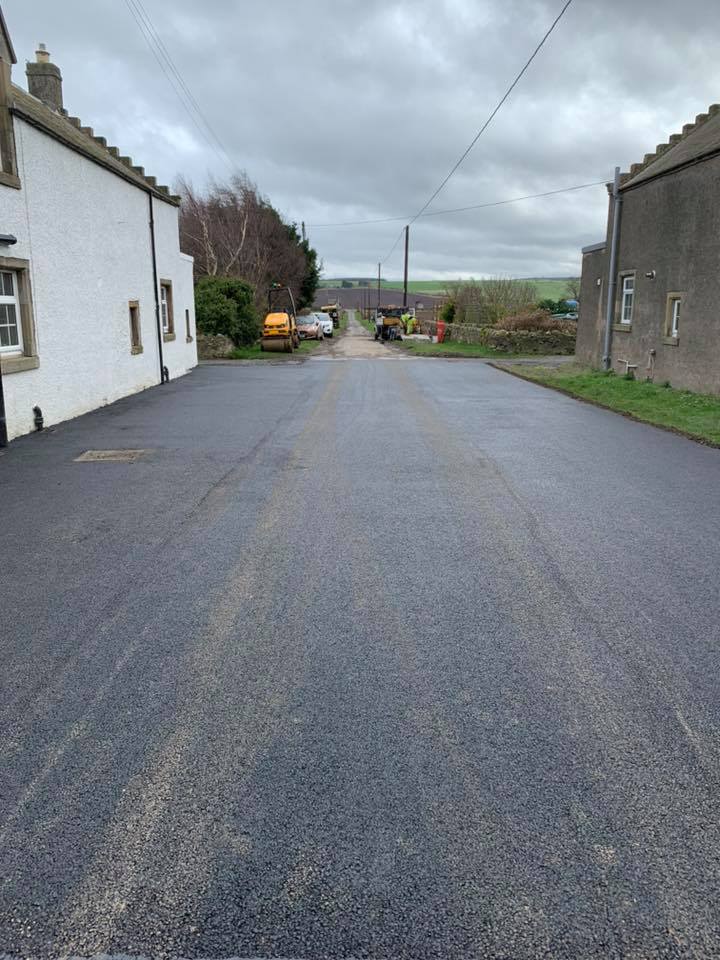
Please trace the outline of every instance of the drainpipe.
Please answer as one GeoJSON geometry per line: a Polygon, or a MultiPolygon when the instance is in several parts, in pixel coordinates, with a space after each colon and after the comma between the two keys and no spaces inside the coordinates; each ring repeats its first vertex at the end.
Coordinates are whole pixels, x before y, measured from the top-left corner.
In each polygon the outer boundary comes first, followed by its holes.
{"type": "Polygon", "coordinates": [[[0,363],[0,448],[7,446],[8,438],[6,416],[2,377],[1,360],[0,363]]]}
{"type": "Polygon", "coordinates": [[[613,225],[610,253],[604,345],[603,366],[605,370],[610,370],[611,365],[612,332],[615,309],[615,297],[620,226],[623,199],[620,193],[620,167],[616,167],[615,172],[612,197],[613,225]]]}
{"type": "Polygon", "coordinates": [[[153,199],[152,193],[148,191],[149,207],[149,221],[152,259],[156,322],[158,344],[161,384],[163,384],[169,380],[164,362],[163,351],[163,334],[161,320],[160,300],[159,296],[155,234],[153,199]]]}

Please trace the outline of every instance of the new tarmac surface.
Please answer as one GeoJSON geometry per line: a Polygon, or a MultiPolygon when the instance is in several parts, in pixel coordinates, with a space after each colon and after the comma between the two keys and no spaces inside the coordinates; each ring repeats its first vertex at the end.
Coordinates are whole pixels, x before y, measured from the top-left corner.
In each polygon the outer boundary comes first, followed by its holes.
{"type": "Polygon", "coordinates": [[[92,956],[350,958],[617,958],[716,957],[720,954],[720,590],[720,452],[593,408],[473,361],[406,359],[379,345],[373,358],[335,351],[305,362],[214,365],[51,430],[15,442],[0,456],[2,625],[0,636],[0,951],[12,957],[92,956]],[[85,450],[143,450],[135,462],[76,462],[85,450]]]}

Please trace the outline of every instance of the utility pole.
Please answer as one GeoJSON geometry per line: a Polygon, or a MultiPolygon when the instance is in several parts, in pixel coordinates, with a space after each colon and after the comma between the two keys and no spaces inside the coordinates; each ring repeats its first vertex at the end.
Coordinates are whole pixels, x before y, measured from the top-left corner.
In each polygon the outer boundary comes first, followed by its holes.
{"type": "Polygon", "coordinates": [[[306,228],[305,223],[303,220],[301,224],[302,237],[302,241],[305,242],[306,240],[306,228]]]}
{"type": "Polygon", "coordinates": [[[605,370],[610,370],[612,365],[612,333],[615,311],[615,298],[618,254],[621,216],[623,199],[620,190],[620,167],[616,167],[613,186],[613,228],[611,238],[607,292],[606,315],[603,364],[605,370]]]}
{"type": "Polygon", "coordinates": [[[3,386],[1,363],[0,361],[0,448],[7,446],[8,438],[6,416],[3,386]]]}
{"type": "Polygon", "coordinates": [[[406,225],[405,230],[405,247],[404,266],[403,309],[406,310],[408,301],[408,267],[409,245],[409,225],[406,225]]]}
{"type": "Polygon", "coordinates": [[[379,313],[380,309],[381,293],[381,263],[378,263],[378,273],[377,296],[377,312],[379,313]]]}

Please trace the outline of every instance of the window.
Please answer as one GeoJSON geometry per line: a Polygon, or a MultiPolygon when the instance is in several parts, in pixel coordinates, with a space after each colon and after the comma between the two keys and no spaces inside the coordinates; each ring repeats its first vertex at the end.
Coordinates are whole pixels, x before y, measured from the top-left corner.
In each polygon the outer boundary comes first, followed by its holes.
{"type": "Polygon", "coordinates": [[[193,338],[191,334],[190,319],[190,313],[188,308],[185,311],[186,339],[187,344],[188,343],[192,342],[193,338]]]}
{"type": "Polygon", "coordinates": [[[139,305],[138,301],[129,301],[129,308],[130,335],[131,343],[131,352],[133,355],[143,353],[140,322],[139,305]]]}
{"type": "Polygon", "coordinates": [[[2,359],[2,375],[18,373],[39,367],[33,308],[29,261],[14,257],[0,256],[0,355],[2,359]]]}
{"type": "Polygon", "coordinates": [[[665,343],[676,344],[678,341],[683,298],[683,294],[679,293],[669,293],[667,300],[665,326],[665,343]]]}
{"type": "Polygon", "coordinates": [[[632,319],[634,300],[634,286],[635,276],[632,274],[622,277],[620,323],[623,325],[631,325],[632,319]]]}
{"type": "Polygon", "coordinates": [[[670,331],[670,335],[676,337],[678,336],[679,322],[680,316],[681,300],[678,298],[672,301],[671,326],[670,331]]]}
{"type": "Polygon", "coordinates": [[[0,276],[0,353],[22,355],[23,349],[22,328],[20,318],[20,307],[18,293],[18,286],[16,273],[12,271],[1,271],[0,276]]]}
{"type": "Polygon", "coordinates": [[[175,339],[172,295],[172,285],[170,280],[160,280],[160,286],[161,314],[163,335],[165,340],[171,340],[175,339]]]}

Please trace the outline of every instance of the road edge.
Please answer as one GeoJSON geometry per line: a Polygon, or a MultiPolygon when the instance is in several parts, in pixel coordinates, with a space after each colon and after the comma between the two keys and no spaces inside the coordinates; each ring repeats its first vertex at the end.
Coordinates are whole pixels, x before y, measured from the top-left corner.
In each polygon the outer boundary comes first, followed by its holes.
{"type": "Polygon", "coordinates": [[[594,399],[580,396],[560,386],[545,383],[523,374],[517,370],[511,369],[500,361],[488,361],[488,365],[500,371],[538,386],[564,395],[579,402],[587,404],[645,425],[677,435],[701,445],[714,449],[720,449],[720,442],[712,441],[685,431],[680,428],[654,422],[643,418],[628,411],[622,411],[594,399]]]}

